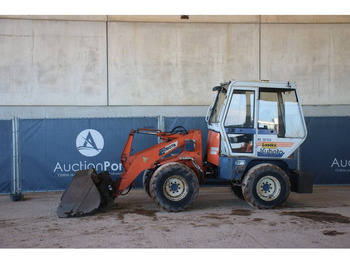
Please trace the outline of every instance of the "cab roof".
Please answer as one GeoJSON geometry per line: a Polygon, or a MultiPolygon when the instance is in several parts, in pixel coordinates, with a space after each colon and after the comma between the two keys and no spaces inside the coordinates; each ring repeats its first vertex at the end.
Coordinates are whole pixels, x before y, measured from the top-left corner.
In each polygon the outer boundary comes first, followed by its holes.
{"type": "Polygon", "coordinates": [[[294,89],[296,88],[296,84],[295,82],[291,82],[273,81],[265,80],[245,81],[241,81],[231,80],[230,83],[231,86],[240,87],[254,87],[273,88],[279,88],[284,89],[289,88],[294,89]]]}

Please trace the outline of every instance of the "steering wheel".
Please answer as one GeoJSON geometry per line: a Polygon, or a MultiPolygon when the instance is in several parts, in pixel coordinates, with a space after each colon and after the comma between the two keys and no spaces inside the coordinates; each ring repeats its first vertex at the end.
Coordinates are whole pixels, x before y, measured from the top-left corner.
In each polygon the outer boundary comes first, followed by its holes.
{"type": "Polygon", "coordinates": [[[188,131],[182,126],[177,126],[173,128],[170,133],[173,134],[188,134],[188,131]]]}

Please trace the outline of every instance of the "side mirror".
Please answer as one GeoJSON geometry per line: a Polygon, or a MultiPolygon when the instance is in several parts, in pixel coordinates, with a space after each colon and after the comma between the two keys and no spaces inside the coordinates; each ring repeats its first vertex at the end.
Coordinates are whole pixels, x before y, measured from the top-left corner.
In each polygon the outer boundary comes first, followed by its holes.
{"type": "Polygon", "coordinates": [[[212,91],[219,91],[221,88],[221,86],[216,86],[212,88],[212,91]]]}

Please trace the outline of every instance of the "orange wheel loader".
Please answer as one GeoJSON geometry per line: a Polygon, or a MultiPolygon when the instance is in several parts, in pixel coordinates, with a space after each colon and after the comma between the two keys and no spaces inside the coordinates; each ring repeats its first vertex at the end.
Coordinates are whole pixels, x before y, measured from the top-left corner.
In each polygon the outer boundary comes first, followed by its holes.
{"type": "Polygon", "coordinates": [[[246,200],[249,205],[259,209],[269,209],[282,206],[286,201],[291,191],[302,193],[312,193],[313,178],[311,174],[298,170],[298,157],[297,150],[306,138],[307,132],[302,110],[295,83],[289,82],[255,81],[237,81],[233,80],[214,87],[215,98],[207,113],[208,135],[205,149],[203,154],[202,130],[187,130],[180,125],[169,132],[159,130],[143,129],[131,130],[121,156],[124,172],[116,181],[112,181],[108,172],[96,173],[94,169],[78,171],[62,196],[57,212],[58,217],[72,217],[90,215],[99,208],[113,205],[116,198],[131,187],[134,180],[143,172],[143,185],[146,192],[158,206],[167,211],[174,212],[182,211],[191,205],[198,195],[200,184],[211,184],[226,183],[238,198],[246,200]],[[158,137],[160,142],[142,151],[131,154],[134,135],[153,135],[158,137]]]}

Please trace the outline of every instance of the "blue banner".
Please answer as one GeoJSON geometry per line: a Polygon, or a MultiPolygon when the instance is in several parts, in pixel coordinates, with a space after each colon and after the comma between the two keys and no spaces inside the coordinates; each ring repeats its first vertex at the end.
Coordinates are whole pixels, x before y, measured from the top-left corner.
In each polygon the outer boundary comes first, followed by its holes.
{"type": "MultiPolygon", "coordinates": [[[[95,168],[98,173],[105,170],[110,172],[114,181],[123,171],[120,161],[120,157],[129,133],[131,129],[142,128],[157,128],[157,118],[103,118],[101,119],[55,119],[19,120],[20,138],[19,136],[20,152],[20,170],[22,191],[48,191],[63,190],[67,187],[77,170],[95,168]]],[[[140,151],[157,143],[157,138],[154,136],[149,136],[135,135],[133,146],[134,152],[140,151]]],[[[138,178],[136,182],[138,186],[142,183],[142,178],[138,178]]]]}
{"type": "MultiPolygon", "coordinates": [[[[20,170],[21,187],[23,192],[64,190],[70,182],[76,171],[83,169],[94,168],[99,172],[105,170],[109,171],[115,180],[123,171],[120,161],[120,156],[131,129],[144,128],[158,129],[158,118],[100,118],[98,119],[55,119],[19,120],[20,170]]],[[[349,152],[350,144],[347,134],[350,129],[350,117],[307,117],[306,121],[308,130],[308,136],[301,148],[301,169],[314,174],[314,184],[350,184],[350,156],[349,152]]],[[[12,152],[12,121],[0,121],[0,166],[2,171],[0,175],[0,193],[11,193],[12,152]]],[[[170,131],[177,126],[182,126],[187,129],[202,129],[203,149],[204,154],[208,130],[204,117],[165,117],[164,121],[165,131],[170,131]]],[[[135,153],[157,143],[157,136],[136,134],[133,147],[135,153]]],[[[142,178],[140,175],[134,184],[138,187],[142,187],[142,178]]]]}
{"type": "Polygon", "coordinates": [[[10,120],[0,120],[0,153],[1,151],[0,158],[0,193],[11,193],[12,168],[12,121],[10,120]]]}
{"type": "Polygon", "coordinates": [[[349,137],[350,125],[350,117],[306,117],[306,121],[308,132],[308,137],[301,147],[301,169],[311,173],[314,175],[314,184],[350,184],[350,141],[349,137]]]}

